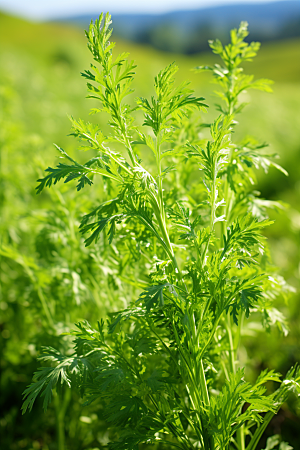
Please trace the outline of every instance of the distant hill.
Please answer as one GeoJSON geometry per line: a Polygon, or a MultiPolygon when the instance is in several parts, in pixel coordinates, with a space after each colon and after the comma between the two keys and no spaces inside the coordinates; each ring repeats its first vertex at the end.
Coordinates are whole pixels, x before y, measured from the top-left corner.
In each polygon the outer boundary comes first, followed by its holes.
{"type": "MultiPolygon", "coordinates": [[[[186,53],[187,54],[196,53],[208,49],[207,41],[217,37],[222,40],[228,39],[229,29],[237,27],[242,20],[249,21],[251,40],[267,41],[284,39],[300,36],[300,0],[285,0],[260,4],[246,3],[235,4],[192,10],[185,10],[156,15],[144,14],[112,14],[114,33],[119,37],[141,43],[149,44],[161,50],[186,53]]],[[[86,28],[91,20],[97,18],[99,13],[72,17],[56,20],[76,24],[86,28]]]]}

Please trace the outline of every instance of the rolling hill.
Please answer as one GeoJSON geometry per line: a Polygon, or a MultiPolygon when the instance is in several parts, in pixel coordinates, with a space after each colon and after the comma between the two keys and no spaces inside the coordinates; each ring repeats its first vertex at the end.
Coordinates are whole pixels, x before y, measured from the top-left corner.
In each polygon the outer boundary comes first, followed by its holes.
{"type": "MultiPolygon", "coordinates": [[[[227,39],[227,30],[238,26],[241,21],[248,21],[251,28],[252,39],[262,42],[272,40],[286,39],[300,36],[300,2],[296,0],[285,0],[258,4],[244,2],[192,10],[184,10],[171,12],[163,14],[112,14],[115,33],[121,38],[151,45],[162,50],[191,54],[208,49],[207,40],[217,37],[221,40],[227,39]]],[[[91,14],[60,19],[67,23],[71,23],[87,27],[91,18],[95,19],[101,11],[96,14],[91,14]]]]}

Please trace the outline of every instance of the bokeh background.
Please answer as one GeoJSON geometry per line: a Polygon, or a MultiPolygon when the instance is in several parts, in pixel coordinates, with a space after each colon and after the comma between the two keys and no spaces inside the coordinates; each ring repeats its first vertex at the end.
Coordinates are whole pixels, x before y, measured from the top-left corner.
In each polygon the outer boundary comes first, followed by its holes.
{"type": "MultiPolygon", "coordinates": [[[[274,170],[258,174],[257,190],[261,192],[262,197],[283,202],[281,213],[271,213],[275,223],[267,232],[274,264],[292,287],[288,300],[279,299],[276,306],[286,315],[290,328],[290,335],[284,336],[274,330],[268,335],[245,336],[247,372],[249,379],[254,378],[261,369],[268,367],[284,373],[300,359],[299,281],[300,225],[300,1],[181,1],[153,0],[148,4],[135,1],[36,1],[0,0],[0,138],[1,280],[0,295],[1,387],[0,410],[1,449],[54,450],[101,449],[107,442],[106,425],[100,421],[96,410],[84,408],[75,393],[72,400],[65,391],[60,404],[57,396],[45,415],[42,410],[42,401],[38,401],[29,415],[21,416],[22,393],[39,366],[37,359],[41,345],[54,344],[67,325],[82,319],[97,320],[109,310],[118,309],[130,294],[130,289],[116,286],[115,293],[105,295],[107,279],[114,281],[114,273],[105,271],[105,249],[85,249],[77,229],[78,218],[92,206],[94,200],[89,193],[76,193],[74,188],[60,186],[39,196],[35,195],[36,180],[42,176],[45,168],[54,164],[56,154],[53,141],[72,154],[76,154],[76,141],[68,136],[70,128],[68,115],[85,119],[102,121],[103,128],[107,127],[105,118],[89,119],[90,101],[85,100],[86,86],[79,73],[90,66],[90,57],[83,34],[91,19],[108,10],[112,15],[115,41],[119,52],[128,50],[137,64],[134,96],[150,96],[153,92],[153,77],[166,65],[175,60],[179,67],[178,82],[189,79],[194,90],[212,106],[216,101],[209,75],[190,72],[195,66],[217,62],[206,41],[216,37],[228,43],[230,29],[238,26],[241,19],[249,22],[250,40],[259,40],[263,44],[258,57],[244,69],[260,78],[269,78],[275,81],[273,94],[250,91],[245,100],[250,102],[240,119],[237,136],[251,135],[270,144],[269,151],[279,155],[281,164],[289,173],[289,178],[274,170]],[[58,444],[58,436],[63,434],[66,442],[58,444]],[[53,338],[53,316],[56,330],[53,338]]],[[[300,448],[300,423],[298,406],[291,400],[270,424],[267,434],[280,433],[296,450],[300,448]]],[[[216,115],[213,105],[206,120],[216,115]]]]}

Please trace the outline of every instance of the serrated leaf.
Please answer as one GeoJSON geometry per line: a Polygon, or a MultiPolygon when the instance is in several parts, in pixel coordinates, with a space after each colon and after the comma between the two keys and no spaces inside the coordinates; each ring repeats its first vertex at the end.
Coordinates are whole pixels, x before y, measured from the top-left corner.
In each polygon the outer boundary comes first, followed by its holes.
{"type": "Polygon", "coordinates": [[[169,283],[166,283],[166,284],[148,287],[145,291],[141,293],[137,302],[138,303],[142,302],[146,307],[146,309],[148,312],[157,305],[161,306],[161,308],[164,304],[163,291],[165,287],[169,286],[169,283]]]}
{"type": "Polygon", "coordinates": [[[107,410],[105,415],[107,421],[116,425],[120,427],[124,427],[129,423],[133,424],[137,422],[141,418],[141,414],[147,413],[147,408],[141,399],[137,397],[133,396],[129,397],[130,396],[119,395],[118,398],[112,399],[107,410]]]}
{"type": "Polygon", "coordinates": [[[82,372],[82,375],[91,370],[92,368],[89,362],[86,358],[66,357],[56,350],[50,347],[45,347],[42,354],[39,359],[45,361],[51,361],[57,365],[54,367],[42,367],[34,374],[33,381],[25,390],[23,394],[24,401],[22,407],[23,415],[27,410],[31,411],[34,403],[39,394],[44,397],[43,404],[44,411],[46,411],[51,400],[52,396],[52,391],[58,382],[67,384],[69,388],[71,385],[71,381],[72,373],[82,372]]]}

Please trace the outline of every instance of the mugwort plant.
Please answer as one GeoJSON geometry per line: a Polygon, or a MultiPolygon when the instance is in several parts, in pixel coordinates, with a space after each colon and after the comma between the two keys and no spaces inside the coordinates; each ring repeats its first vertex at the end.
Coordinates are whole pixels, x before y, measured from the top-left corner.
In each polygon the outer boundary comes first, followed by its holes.
{"type": "MultiPolygon", "coordinates": [[[[100,199],[94,210],[83,216],[80,227],[87,247],[102,239],[108,240],[120,260],[119,282],[135,285],[136,297],[127,299],[127,307],[94,326],[85,321],[76,324],[77,329],[69,333],[74,339],[74,349],[66,355],[51,347],[44,348],[39,360],[50,363],[35,374],[33,382],[25,391],[24,412],[31,409],[37,396],[42,394],[46,409],[57,383],[62,383],[79,390],[86,403],[99,402],[99,414],[108,422],[110,448],[133,450],[144,444],[150,447],[211,450],[256,450],[268,424],[292,392],[300,393],[300,371],[292,367],[284,379],[272,370],[263,370],[253,384],[245,380],[244,368],[238,357],[244,324],[259,317],[266,330],[275,325],[285,334],[288,327],[282,315],[273,305],[276,296],[288,294],[289,288],[273,269],[263,232],[272,222],[267,218],[267,209],[281,209],[281,203],[262,199],[254,189],[256,168],[267,170],[272,166],[287,174],[265,150],[266,145],[249,136],[237,144],[233,139],[237,116],[246,105],[240,101],[241,94],[250,89],[271,90],[269,81],[244,74],[242,64],[256,56],[260,43],[247,43],[247,22],[231,32],[231,42],[225,46],[218,40],[210,42],[211,50],[220,57],[222,62],[211,67],[201,66],[195,71],[210,70],[219,89],[218,117],[210,124],[210,138],[205,138],[195,115],[207,108],[204,97],[195,97],[187,81],[177,87],[174,80],[178,67],[171,63],[154,78],[155,94],[150,99],[138,98],[134,107],[125,102],[131,92],[135,66],[125,53],[114,57],[114,43],[109,41],[112,32],[110,15],[102,16],[90,25],[86,35],[94,63],[83,73],[90,96],[100,105],[91,112],[109,114],[111,134],[105,135],[97,125],[72,118],[72,135],[79,139],[84,150],[90,150],[93,156],[84,164],[72,159],[62,148],[57,147],[63,160],[54,168],[48,167],[46,176],[39,180],[38,193],[63,179],[65,183],[76,181],[77,190],[96,187],[95,180],[99,176],[105,188],[105,198],[100,199]],[[142,127],[133,119],[141,112],[145,115],[142,127]],[[270,382],[279,384],[271,393],[265,386],[270,382]]],[[[267,441],[267,449],[291,449],[276,435],[267,441]]]]}

